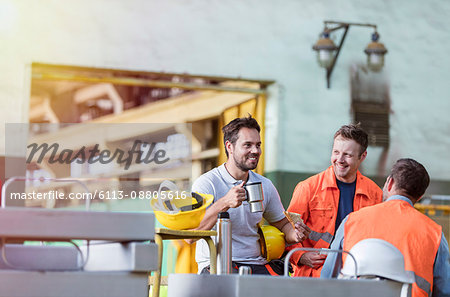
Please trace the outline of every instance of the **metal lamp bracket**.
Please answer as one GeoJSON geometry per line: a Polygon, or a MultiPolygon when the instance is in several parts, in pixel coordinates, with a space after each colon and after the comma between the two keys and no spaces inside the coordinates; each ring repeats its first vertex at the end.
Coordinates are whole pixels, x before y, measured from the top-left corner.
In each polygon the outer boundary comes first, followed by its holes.
{"type": "Polygon", "coordinates": [[[342,35],[336,52],[333,58],[331,65],[326,70],[327,89],[331,87],[330,86],[331,75],[344,42],[350,26],[357,26],[370,27],[374,28],[374,29],[376,33],[377,27],[377,26],[373,24],[351,23],[347,22],[325,21],[324,20],[325,30],[323,30],[329,33],[342,29],[344,29],[344,33],[342,35]]]}

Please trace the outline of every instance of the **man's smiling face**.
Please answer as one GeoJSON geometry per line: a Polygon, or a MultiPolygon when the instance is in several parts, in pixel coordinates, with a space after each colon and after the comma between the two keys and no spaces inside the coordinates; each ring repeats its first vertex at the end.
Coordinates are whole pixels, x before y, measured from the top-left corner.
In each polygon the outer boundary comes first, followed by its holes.
{"type": "Polygon", "coordinates": [[[231,158],[235,164],[240,170],[245,171],[252,170],[256,168],[258,164],[259,158],[261,154],[261,142],[259,132],[255,129],[243,128],[239,129],[238,138],[236,142],[232,147],[231,158]]]}
{"type": "Polygon", "coordinates": [[[337,179],[343,182],[349,183],[353,182],[356,178],[356,174],[358,169],[360,165],[367,155],[366,151],[360,156],[361,147],[356,141],[338,136],[334,141],[331,158],[331,162],[334,169],[334,172],[337,179]]]}

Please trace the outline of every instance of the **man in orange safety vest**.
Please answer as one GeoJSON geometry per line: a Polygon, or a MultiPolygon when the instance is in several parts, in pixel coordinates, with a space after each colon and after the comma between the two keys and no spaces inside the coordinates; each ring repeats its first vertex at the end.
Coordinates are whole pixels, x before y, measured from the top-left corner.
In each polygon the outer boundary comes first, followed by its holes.
{"type": "MultiPolygon", "coordinates": [[[[402,252],[405,260],[405,270],[414,272],[415,280],[412,287],[412,297],[427,296],[439,297],[444,296],[450,296],[450,275],[449,250],[447,242],[442,231],[442,227],[423,214],[416,210],[413,206],[423,195],[430,182],[429,176],[424,166],[412,159],[400,159],[394,165],[383,189],[383,203],[360,210],[349,215],[342,223],[337,232],[331,248],[350,250],[355,244],[364,239],[375,238],[384,240],[392,244],[402,252]]],[[[341,256],[331,255],[330,253],[324,265],[321,277],[332,277],[337,275],[341,265],[341,256]]]]}

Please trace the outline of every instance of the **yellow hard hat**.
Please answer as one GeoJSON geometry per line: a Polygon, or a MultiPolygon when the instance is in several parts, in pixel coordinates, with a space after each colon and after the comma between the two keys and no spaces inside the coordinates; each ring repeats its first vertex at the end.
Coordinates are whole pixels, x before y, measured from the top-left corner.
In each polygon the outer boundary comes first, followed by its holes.
{"type": "Polygon", "coordinates": [[[285,239],[284,234],[277,228],[273,226],[269,225],[262,225],[258,230],[260,237],[261,253],[263,257],[267,259],[267,261],[278,259],[281,257],[285,249],[285,239]]]}
{"type": "Polygon", "coordinates": [[[204,216],[206,208],[211,204],[214,198],[213,195],[193,192],[191,196],[183,198],[175,196],[170,199],[164,199],[162,204],[160,199],[151,199],[151,205],[153,209],[157,220],[164,226],[170,229],[179,230],[193,229],[199,226],[200,223],[204,216]]]}

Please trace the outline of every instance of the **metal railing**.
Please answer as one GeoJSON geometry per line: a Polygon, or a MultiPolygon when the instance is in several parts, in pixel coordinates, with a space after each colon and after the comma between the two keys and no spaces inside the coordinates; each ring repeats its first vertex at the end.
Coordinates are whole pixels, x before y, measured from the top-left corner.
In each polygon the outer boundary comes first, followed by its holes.
{"type": "Polygon", "coordinates": [[[289,260],[293,253],[297,251],[310,251],[322,253],[324,254],[329,253],[345,253],[349,255],[353,260],[355,265],[355,272],[354,277],[357,278],[357,263],[355,257],[349,252],[344,250],[328,249],[323,248],[319,249],[313,248],[295,248],[291,250],[290,250],[288,254],[286,255],[284,265],[284,276],[287,277],[289,276],[289,260]]]}

